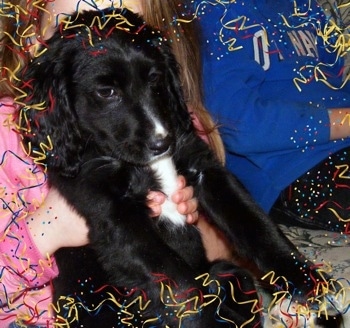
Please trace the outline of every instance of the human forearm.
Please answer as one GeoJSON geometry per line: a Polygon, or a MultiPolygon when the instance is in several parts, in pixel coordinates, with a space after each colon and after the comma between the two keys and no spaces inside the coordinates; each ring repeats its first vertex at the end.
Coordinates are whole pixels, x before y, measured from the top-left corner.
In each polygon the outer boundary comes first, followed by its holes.
{"type": "Polygon", "coordinates": [[[51,189],[48,194],[43,204],[37,210],[34,214],[27,217],[27,227],[36,246],[44,258],[52,254],[61,247],[68,247],[81,246],[88,243],[88,229],[84,219],[78,215],[56,190],[51,189]]]}
{"type": "MultiPolygon", "coordinates": [[[[36,210],[34,214],[27,217],[27,226],[34,242],[44,258],[52,254],[61,247],[68,247],[81,246],[88,243],[88,229],[85,220],[70,206],[56,190],[51,189],[48,194],[43,204],[36,210]]],[[[178,209],[181,214],[187,215],[187,223],[194,223],[197,219],[198,214],[197,209],[197,201],[193,196],[193,187],[186,187],[186,180],[182,177],[178,177],[178,190],[173,196],[173,201],[178,205],[178,209]]],[[[161,205],[165,199],[164,194],[157,192],[150,192],[149,196],[149,205],[155,216],[161,215],[161,205]]]]}

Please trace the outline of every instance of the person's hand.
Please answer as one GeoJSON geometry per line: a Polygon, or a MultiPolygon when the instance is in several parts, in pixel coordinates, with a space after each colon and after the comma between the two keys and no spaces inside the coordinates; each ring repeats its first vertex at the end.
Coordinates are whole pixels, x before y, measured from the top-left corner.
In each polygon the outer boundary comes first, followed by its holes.
{"type": "MultiPolygon", "coordinates": [[[[178,189],[171,197],[172,201],[177,204],[177,209],[180,214],[186,215],[186,222],[190,224],[196,223],[198,219],[198,213],[197,209],[198,205],[197,199],[193,197],[194,192],[192,186],[186,186],[186,179],[182,176],[178,176],[178,189]]],[[[161,206],[165,200],[165,195],[160,192],[150,191],[148,195],[148,205],[151,209],[154,217],[161,215],[161,206]]]]}
{"type": "Polygon", "coordinates": [[[55,189],[51,188],[43,204],[37,209],[33,215],[29,215],[27,219],[27,227],[31,234],[33,240],[43,257],[47,257],[47,255],[51,255],[57,250],[62,247],[73,247],[82,246],[88,244],[88,228],[85,221],[65,200],[55,189]]]}

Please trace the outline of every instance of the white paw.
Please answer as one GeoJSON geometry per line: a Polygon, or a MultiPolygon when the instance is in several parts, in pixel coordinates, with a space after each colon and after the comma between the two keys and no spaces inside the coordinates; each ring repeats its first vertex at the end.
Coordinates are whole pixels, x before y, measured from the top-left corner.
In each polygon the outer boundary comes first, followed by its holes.
{"type": "Polygon", "coordinates": [[[162,210],[161,219],[167,220],[177,226],[184,226],[186,222],[186,216],[181,214],[177,210],[177,205],[171,201],[171,195],[178,189],[177,184],[177,172],[171,157],[163,157],[152,163],[151,167],[155,171],[161,185],[162,190],[167,197],[166,201],[161,206],[162,210]]]}
{"type": "Polygon", "coordinates": [[[173,224],[177,226],[184,226],[186,222],[186,216],[185,216],[181,214],[177,211],[177,205],[168,199],[166,199],[166,200],[162,205],[162,213],[160,217],[161,220],[167,220],[171,222],[173,224]]]}

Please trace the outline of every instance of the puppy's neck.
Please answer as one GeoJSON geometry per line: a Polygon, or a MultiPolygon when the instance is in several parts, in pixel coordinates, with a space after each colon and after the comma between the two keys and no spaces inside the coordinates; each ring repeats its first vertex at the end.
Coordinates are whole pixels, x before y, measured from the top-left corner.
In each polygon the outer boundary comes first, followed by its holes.
{"type": "Polygon", "coordinates": [[[159,180],[162,190],[167,197],[166,201],[162,204],[162,213],[160,219],[169,221],[177,226],[183,226],[186,221],[186,217],[177,211],[177,205],[170,199],[174,192],[178,190],[177,181],[177,172],[175,166],[171,157],[167,155],[166,157],[162,157],[151,164],[152,169],[155,171],[156,175],[159,180]]]}

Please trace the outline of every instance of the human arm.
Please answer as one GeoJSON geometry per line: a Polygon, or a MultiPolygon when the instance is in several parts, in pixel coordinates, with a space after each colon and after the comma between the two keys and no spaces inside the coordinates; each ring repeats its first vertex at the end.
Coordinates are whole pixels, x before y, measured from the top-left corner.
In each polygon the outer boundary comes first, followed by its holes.
{"type": "Polygon", "coordinates": [[[52,255],[57,250],[63,247],[71,247],[82,246],[88,244],[88,228],[85,221],[66,201],[55,189],[51,188],[48,193],[42,205],[33,213],[26,217],[26,223],[33,240],[43,258],[52,255]]]}
{"type": "MultiPolygon", "coordinates": [[[[250,9],[238,3],[233,3],[226,6],[213,6],[206,4],[205,14],[199,18],[203,29],[203,43],[204,81],[207,106],[217,120],[229,151],[245,156],[255,153],[264,153],[282,150],[302,149],[313,145],[327,143],[330,139],[328,109],[332,107],[346,107],[338,105],[349,105],[348,86],[341,90],[342,57],[334,63],[336,56],[317,47],[319,58],[309,55],[303,56],[297,54],[294,43],[290,42],[289,33],[303,33],[302,31],[291,29],[272,30],[269,21],[265,21],[263,15],[259,16],[254,8],[250,9]],[[248,17],[257,24],[250,24],[246,21],[248,17]],[[222,34],[223,42],[219,39],[222,34]],[[260,18],[262,25],[258,25],[260,18]]],[[[293,7],[282,3],[275,9],[282,12],[281,7],[293,7]]],[[[307,30],[310,36],[314,33],[309,23],[307,30]]],[[[288,17],[288,11],[282,13],[288,17]]],[[[318,13],[314,7],[313,12],[318,13]]]]}
{"type": "MultiPolygon", "coordinates": [[[[55,251],[63,247],[74,247],[88,244],[88,228],[85,221],[63,198],[55,189],[51,188],[43,204],[31,215],[26,218],[27,225],[36,246],[44,258],[49,254],[54,254],[55,251]]],[[[193,223],[196,221],[198,216],[197,207],[197,201],[193,196],[193,188],[189,186],[186,187],[186,182],[183,176],[180,176],[178,180],[178,190],[172,197],[174,202],[178,205],[178,209],[181,214],[187,215],[187,223],[193,223]]],[[[148,194],[149,204],[154,216],[160,216],[161,204],[165,201],[165,197],[161,192],[151,192],[148,194]]]]}
{"type": "Polygon", "coordinates": [[[242,59],[239,63],[246,69],[240,69],[229,63],[237,60],[232,53],[232,59],[228,58],[224,59],[219,63],[215,63],[206,73],[206,104],[214,118],[218,123],[227,151],[248,157],[252,154],[267,153],[283,150],[293,150],[316,144],[323,144],[328,142],[330,133],[329,128],[328,106],[324,104],[312,104],[310,100],[298,95],[292,81],[290,81],[288,88],[278,96],[273,96],[273,90],[269,91],[269,84],[265,83],[266,73],[253,61],[242,59]],[[222,72],[217,74],[214,72],[222,72]]]}

